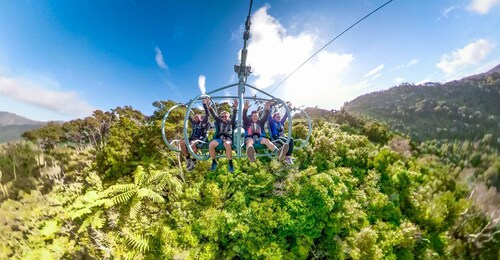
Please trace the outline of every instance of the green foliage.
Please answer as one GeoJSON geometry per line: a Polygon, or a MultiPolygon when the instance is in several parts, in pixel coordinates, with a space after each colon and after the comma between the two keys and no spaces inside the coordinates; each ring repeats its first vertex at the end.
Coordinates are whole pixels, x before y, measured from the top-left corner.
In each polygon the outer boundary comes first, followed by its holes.
{"type": "MultiPolygon", "coordinates": [[[[285,166],[279,162],[261,158],[252,164],[245,160],[235,160],[236,171],[230,174],[226,169],[226,160],[219,160],[219,169],[209,173],[210,161],[198,162],[195,170],[182,176],[178,166],[176,154],[162,151],[158,121],[173,102],[156,102],[154,115],[147,119],[139,112],[129,107],[118,108],[110,113],[98,112],[84,120],[62,125],[59,141],[42,154],[52,162],[47,168],[37,166],[37,153],[16,145],[2,152],[2,184],[9,193],[0,206],[0,215],[6,226],[0,226],[0,258],[195,259],[261,258],[266,259],[380,259],[479,258],[482,253],[492,257],[499,252],[498,230],[488,215],[470,199],[468,187],[461,182],[459,163],[485,171],[481,178],[495,181],[498,171],[496,158],[473,152],[489,145],[494,137],[486,137],[474,143],[436,143],[413,146],[404,138],[395,138],[382,124],[366,122],[341,111],[337,112],[314,110],[321,119],[315,121],[313,134],[307,147],[293,154],[297,158],[295,166],[285,166]],[[13,165],[18,179],[28,171],[42,173],[27,175],[34,180],[28,194],[14,186],[13,165]],[[25,154],[31,166],[25,167],[11,156],[25,154]],[[21,194],[15,200],[10,197],[15,193],[21,194]]],[[[304,122],[297,119],[294,123],[294,137],[305,135],[304,122]]],[[[181,122],[172,122],[166,129],[173,135],[181,122]]],[[[181,112],[172,115],[183,118],[181,112]]]]}
{"type": "Polygon", "coordinates": [[[428,83],[417,85],[405,83],[390,89],[361,96],[345,104],[343,108],[350,113],[361,116],[385,122],[390,126],[392,130],[410,135],[414,140],[425,141],[436,139],[443,140],[477,141],[487,134],[491,135],[491,145],[498,150],[500,146],[500,134],[498,130],[500,123],[500,109],[498,103],[500,96],[500,79],[496,77],[480,77],[478,78],[468,78],[443,84],[437,83],[428,83]]]}

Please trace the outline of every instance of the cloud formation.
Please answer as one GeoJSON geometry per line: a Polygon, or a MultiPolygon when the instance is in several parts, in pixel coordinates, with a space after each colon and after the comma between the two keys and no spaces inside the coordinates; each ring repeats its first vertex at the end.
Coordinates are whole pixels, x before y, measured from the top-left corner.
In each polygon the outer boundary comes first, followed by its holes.
{"type": "Polygon", "coordinates": [[[397,84],[398,84],[402,83],[405,79],[402,77],[395,77],[393,81],[397,84]]]}
{"type": "Polygon", "coordinates": [[[379,72],[385,67],[383,66],[385,65],[381,64],[375,68],[363,76],[366,77],[374,76],[375,78],[380,76],[380,73],[379,72]]]}
{"type": "Polygon", "coordinates": [[[471,2],[468,7],[469,10],[480,14],[487,14],[495,5],[499,5],[500,4],[500,0],[471,0],[471,2]]]}
{"type": "Polygon", "coordinates": [[[205,94],[206,93],[206,89],[205,85],[206,81],[206,77],[204,75],[200,75],[198,78],[198,85],[201,92],[201,94],[205,94]]]}
{"type": "Polygon", "coordinates": [[[466,66],[471,65],[477,65],[481,63],[486,57],[495,47],[494,43],[491,42],[485,39],[480,39],[476,41],[469,44],[463,48],[455,50],[450,54],[444,54],[441,59],[439,63],[435,65],[442,70],[445,74],[449,75],[454,73],[458,70],[466,66]]]}
{"type": "Polygon", "coordinates": [[[155,59],[157,64],[161,69],[168,70],[168,67],[164,60],[164,58],[162,52],[158,46],[156,46],[155,49],[155,54],[156,52],[155,59]]]}
{"type": "Polygon", "coordinates": [[[448,18],[449,14],[450,13],[455,9],[458,7],[455,5],[449,7],[444,10],[443,11],[441,14],[436,20],[437,21],[441,20],[441,18],[448,18]]]}
{"type": "MultiPolygon", "coordinates": [[[[297,35],[288,35],[287,31],[278,20],[267,13],[270,6],[266,5],[255,12],[252,21],[252,36],[248,48],[248,63],[252,66],[253,74],[256,78],[253,83],[256,87],[270,91],[283,79],[313,54],[318,46],[317,41],[319,37],[313,33],[307,32],[302,32],[297,35]]],[[[353,54],[341,54],[327,51],[323,51],[303,66],[271,94],[283,99],[290,100],[296,105],[317,106],[325,108],[339,108],[347,98],[355,97],[352,89],[341,84],[342,75],[349,66],[353,59],[353,54]]]]}
{"type": "Polygon", "coordinates": [[[419,60],[415,58],[411,60],[410,60],[406,66],[407,67],[413,66],[414,65],[418,63],[419,61],[419,60]]]}
{"type": "Polygon", "coordinates": [[[89,116],[95,109],[79,98],[76,92],[70,91],[63,91],[51,90],[37,83],[21,79],[4,77],[0,76],[0,95],[2,95],[16,100],[25,103],[33,105],[59,113],[63,115],[74,116],[89,116]]]}

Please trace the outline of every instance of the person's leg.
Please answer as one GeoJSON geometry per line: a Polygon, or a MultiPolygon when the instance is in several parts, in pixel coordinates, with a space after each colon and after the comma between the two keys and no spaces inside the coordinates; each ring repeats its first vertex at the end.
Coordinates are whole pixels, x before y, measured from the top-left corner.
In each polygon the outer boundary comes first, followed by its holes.
{"type": "Polygon", "coordinates": [[[226,139],[223,144],[225,148],[226,152],[226,155],[228,160],[232,160],[232,141],[230,139],[226,139]]]}
{"type": "Polygon", "coordinates": [[[187,150],[186,144],[184,139],[180,140],[180,145],[181,151],[184,156],[184,157],[188,157],[189,155],[188,151],[187,150]]]}
{"type": "Polygon", "coordinates": [[[219,139],[213,139],[209,144],[209,153],[211,158],[214,159],[215,159],[216,155],[216,148],[219,144],[219,139]]]}
{"type": "MultiPolygon", "coordinates": [[[[196,163],[196,159],[194,157],[190,159],[189,160],[189,155],[188,157],[188,165],[187,169],[188,171],[192,171],[195,167],[196,163]]],[[[197,149],[196,144],[197,144],[196,140],[191,140],[190,142],[191,148],[195,154],[197,153],[197,149]]]]}
{"type": "Polygon", "coordinates": [[[286,139],[285,139],[282,146],[279,148],[277,152],[278,156],[278,160],[282,161],[283,160],[286,158],[286,153],[288,152],[289,148],[289,144],[286,143],[286,139]]]}
{"type": "MultiPolygon", "coordinates": [[[[291,156],[293,152],[294,144],[294,139],[292,138],[290,138],[289,148],[287,154],[285,155],[290,156],[291,156]]],[[[286,143],[286,138],[285,141],[286,143]]]]}
{"type": "Polygon", "coordinates": [[[220,139],[213,139],[209,144],[209,152],[212,159],[212,165],[210,170],[213,171],[215,171],[217,167],[216,156],[216,152],[215,150],[218,145],[219,145],[220,139]]]}
{"type": "Polygon", "coordinates": [[[246,142],[246,153],[248,158],[251,162],[255,162],[255,148],[253,147],[254,141],[252,138],[247,137],[246,142]]]}
{"type": "Polygon", "coordinates": [[[258,143],[259,143],[266,146],[270,151],[276,151],[277,149],[277,148],[269,139],[265,138],[260,138],[258,139],[258,143]]]}
{"type": "Polygon", "coordinates": [[[191,143],[191,147],[194,153],[196,154],[198,150],[197,146],[198,142],[195,141],[197,140],[194,140],[189,143],[191,143]]]}

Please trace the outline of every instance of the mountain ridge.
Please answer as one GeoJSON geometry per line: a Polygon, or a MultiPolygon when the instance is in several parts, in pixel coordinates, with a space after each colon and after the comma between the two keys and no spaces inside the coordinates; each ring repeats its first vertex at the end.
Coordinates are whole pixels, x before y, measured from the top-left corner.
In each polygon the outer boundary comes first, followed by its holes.
{"type": "Polygon", "coordinates": [[[10,142],[20,140],[22,132],[28,131],[42,126],[46,123],[44,122],[32,120],[9,112],[4,111],[0,111],[0,143],[10,142]]]}
{"type": "Polygon", "coordinates": [[[45,124],[45,122],[37,121],[26,118],[10,112],[4,111],[0,111],[0,126],[19,125],[40,125],[45,124]]]}
{"type": "Polygon", "coordinates": [[[492,145],[500,149],[500,135],[498,131],[500,127],[500,108],[497,103],[500,98],[500,65],[487,72],[444,83],[426,83],[418,85],[404,83],[386,90],[371,93],[360,96],[344,104],[343,109],[355,115],[387,123],[392,130],[410,135],[414,139],[419,141],[442,140],[477,141],[487,135],[491,135],[492,145]]]}

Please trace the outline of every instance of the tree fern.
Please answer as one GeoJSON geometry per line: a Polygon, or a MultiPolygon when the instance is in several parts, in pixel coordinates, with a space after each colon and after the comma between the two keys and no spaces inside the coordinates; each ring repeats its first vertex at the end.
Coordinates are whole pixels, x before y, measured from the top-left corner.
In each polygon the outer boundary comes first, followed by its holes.
{"type": "Polygon", "coordinates": [[[137,192],[137,190],[129,190],[131,191],[127,191],[116,196],[111,199],[112,205],[114,206],[118,204],[122,204],[131,199],[137,192]]]}
{"type": "Polygon", "coordinates": [[[102,210],[98,210],[92,217],[91,226],[96,229],[99,229],[103,227],[105,223],[105,219],[101,216],[103,212],[102,210]]]}
{"type": "Polygon", "coordinates": [[[134,189],[137,186],[134,184],[118,184],[111,186],[102,193],[101,196],[106,197],[113,194],[117,193],[121,193],[129,191],[134,189]]]}
{"type": "Polygon", "coordinates": [[[155,192],[149,189],[145,188],[140,188],[137,193],[137,197],[140,199],[148,198],[157,203],[161,203],[165,201],[164,200],[162,196],[155,192]]]}
{"type": "Polygon", "coordinates": [[[83,233],[82,232],[87,230],[87,229],[90,225],[91,224],[93,219],[90,217],[89,217],[85,219],[81,225],[77,232],[79,233],[83,233]]]}
{"type": "Polygon", "coordinates": [[[134,176],[134,182],[136,186],[140,186],[143,185],[144,181],[146,180],[145,176],[146,176],[144,169],[142,166],[138,166],[134,172],[133,174],[134,176]]]}
{"type": "Polygon", "coordinates": [[[135,250],[142,252],[147,252],[150,248],[150,239],[146,237],[141,234],[131,234],[127,232],[124,232],[123,234],[128,245],[129,244],[135,250]]]}
{"type": "Polygon", "coordinates": [[[134,198],[132,201],[130,208],[130,212],[129,215],[131,219],[137,218],[136,217],[137,215],[141,209],[142,205],[142,201],[137,198],[134,198]]]}
{"type": "Polygon", "coordinates": [[[78,218],[80,218],[85,215],[92,213],[92,211],[89,207],[85,207],[85,208],[80,209],[72,212],[70,216],[71,219],[74,220],[78,218]]]}

